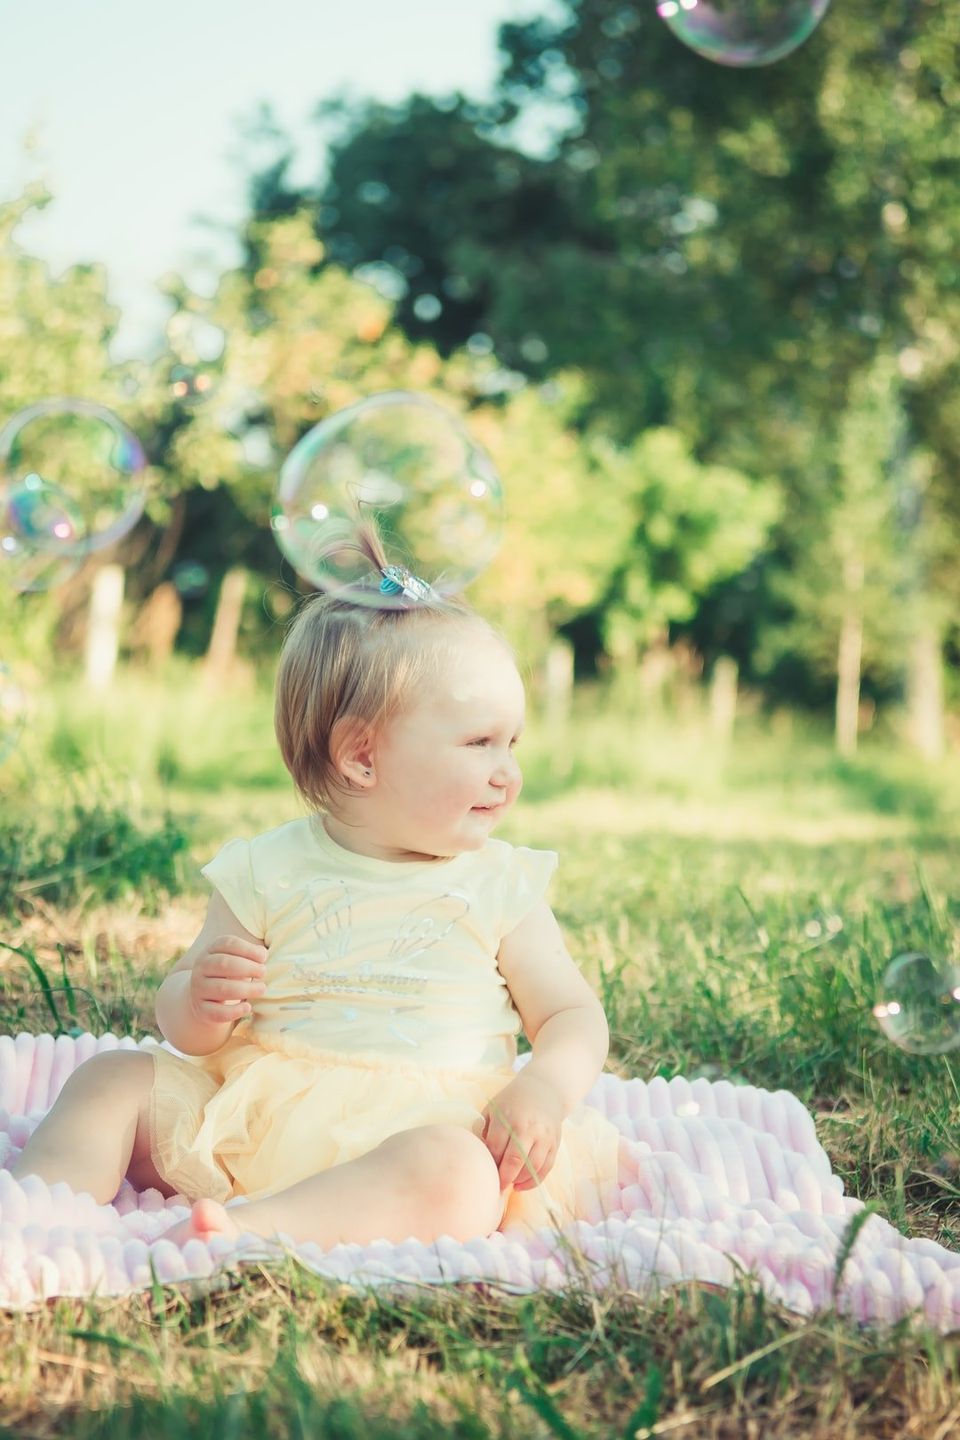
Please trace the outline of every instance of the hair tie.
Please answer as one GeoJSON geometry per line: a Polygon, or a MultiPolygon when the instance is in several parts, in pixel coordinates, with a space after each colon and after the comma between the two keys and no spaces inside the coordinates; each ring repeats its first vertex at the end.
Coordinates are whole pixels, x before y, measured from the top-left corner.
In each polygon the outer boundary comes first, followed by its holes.
{"type": "Polygon", "coordinates": [[[382,577],[379,588],[382,593],[390,596],[401,594],[407,598],[422,601],[439,598],[428,583],[413,574],[404,567],[391,564],[381,568],[382,577]]]}

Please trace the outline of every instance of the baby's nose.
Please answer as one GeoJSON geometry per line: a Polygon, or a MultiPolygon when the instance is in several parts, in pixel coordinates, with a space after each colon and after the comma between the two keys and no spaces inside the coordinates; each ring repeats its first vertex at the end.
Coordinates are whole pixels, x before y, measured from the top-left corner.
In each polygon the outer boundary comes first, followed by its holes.
{"type": "Polygon", "coordinates": [[[491,778],[491,784],[499,788],[507,788],[520,777],[520,766],[512,754],[502,760],[491,778]]]}

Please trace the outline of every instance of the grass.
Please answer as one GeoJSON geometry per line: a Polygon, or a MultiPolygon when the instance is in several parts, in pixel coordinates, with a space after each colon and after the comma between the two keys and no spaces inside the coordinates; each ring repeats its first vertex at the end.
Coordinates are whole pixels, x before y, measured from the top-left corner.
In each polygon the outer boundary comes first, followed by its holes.
{"type": "MultiPolygon", "coordinates": [[[[605,1001],[613,1035],[610,1066],[622,1074],[703,1074],[794,1090],[816,1112],[820,1136],[846,1186],[903,1229],[960,1248],[960,1055],[919,1059],[893,1049],[870,1017],[887,962],[905,948],[954,955],[960,890],[956,878],[960,767],[955,759],[934,770],[878,743],[843,765],[814,732],[780,735],[756,720],[726,755],[693,722],[666,732],[587,708],[565,736],[534,730],[524,745],[528,788],[503,837],[561,852],[553,903],[574,952],[605,1001]]],[[[249,1268],[206,1296],[173,1286],[110,1302],[59,1301],[4,1320],[0,1423],[17,1436],[303,1435],[333,1437],[551,1437],[824,1437],[939,1437],[960,1433],[960,1358],[955,1338],[933,1336],[916,1322],[866,1332],[828,1313],[803,1321],[774,1307],[746,1280],[727,1292],[692,1286],[649,1297],[620,1291],[509,1298],[490,1285],[377,1297],[325,1284],[292,1263],[249,1268]]],[[[268,696],[255,689],[220,700],[200,694],[185,673],[162,690],[127,676],[106,712],[54,689],[0,777],[8,791],[2,823],[33,833],[64,812],[65,767],[85,777],[85,800],[129,821],[106,865],[116,889],[84,883],[80,841],[75,884],[59,892],[42,882],[44,859],[27,845],[6,858],[5,957],[0,960],[0,1031],[85,1027],[143,1034],[152,1027],[152,987],[193,936],[204,905],[194,866],[226,837],[287,819],[294,803],[270,749],[268,696]],[[189,837],[175,864],[143,866],[144,844],[168,833],[189,837]]]]}

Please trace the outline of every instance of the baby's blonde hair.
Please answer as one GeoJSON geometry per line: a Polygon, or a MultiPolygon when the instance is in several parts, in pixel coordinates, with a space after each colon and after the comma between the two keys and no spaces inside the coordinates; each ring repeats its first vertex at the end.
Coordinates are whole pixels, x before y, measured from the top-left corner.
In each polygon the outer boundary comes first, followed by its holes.
{"type": "MultiPolygon", "coordinates": [[[[275,730],[284,762],[300,793],[315,810],[328,809],[336,795],[351,792],[337,769],[335,751],[352,725],[374,731],[407,704],[419,688],[439,667],[445,638],[454,639],[454,627],[477,625],[496,633],[467,603],[454,596],[405,601],[399,608],[383,609],[327,594],[315,594],[301,606],[284,640],[277,676],[275,704],[275,730]]],[[[387,562],[378,533],[372,524],[363,521],[357,528],[357,548],[379,573],[387,562]]]]}

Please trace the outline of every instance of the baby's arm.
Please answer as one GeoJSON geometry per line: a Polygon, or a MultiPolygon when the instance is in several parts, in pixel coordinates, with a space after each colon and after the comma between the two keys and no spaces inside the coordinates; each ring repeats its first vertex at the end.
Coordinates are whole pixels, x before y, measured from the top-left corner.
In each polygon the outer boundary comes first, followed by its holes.
{"type": "Polygon", "coordinates": [[[177,1049],[186,1054],[207,1055],[221,1047],[239,1019],[250,1012],[249,1000],[263,993],[263,973],[267,952],[261,941],[242,925],[218,891],[213,891],[201,933],[158,988],[155,1011],[157,1022],[164,1037],[177,1049]]]}
{"type": "Polygon", "coordinates": [[[518,1191],[531,1188],[551,1170],[559,1144],[562,1122],[588,1092],[602,1069],[608,1052],[609,1036],[604,1010],[568,953],[559,926],[548,905],[542,900],[501,943],[497,961],[534,1051],[531,1060],[486,1107],[483,1138],[496,1161],[502,1190],[512,1183],[518,1191]]]}
{"type": "Polygon", "coordinates": [[[580,1102],[596,1080],[606,1060],[609,1043],[608,1025],[602,1006],[568,952],[559,926],[548,904],[542,899],[501,943],[497,963],[514,1001],[534,1054],[522,1073],[544,1080],[558,1093],[567,1114],[580,1102]]]}

